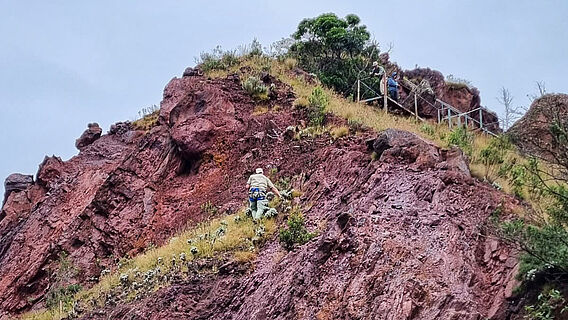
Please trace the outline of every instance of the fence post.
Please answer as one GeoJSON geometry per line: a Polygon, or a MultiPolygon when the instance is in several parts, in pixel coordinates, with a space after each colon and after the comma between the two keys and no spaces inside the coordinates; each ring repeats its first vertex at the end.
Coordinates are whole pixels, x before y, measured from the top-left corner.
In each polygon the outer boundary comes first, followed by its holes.
{"type": "Polygon", "coordinates": [[[483,126],[482,109],[480,106],[479,113],[479,120],[480,128],[483,132],[484,129],[483,126]]]}
{"type": "Polygon", "coordinates": [[[358,79],[357,82],[357,103],[361,102],[360,101],[360,79],[358,79]]]}
{"type": "Polygon", "coordinates": [[[452,109],[448,108],[448,120],[449,128],[452,128],[451,114],[451,110],[452,109]]]}
{"type": "Polygon", "coordinates": [[[441,121],[440,116],[440,109],[437,109],[437,115],[438,125],[441,121]]]}
{"type": "Polygon", "coordinates": [[[417,121],[419,117],[418,114],[417,98],[417,97],[416,93],[414,93],[414,99],[415,115],[417,121]]]}
{"type": "Polygon", "coordinates": [[[383,90],[384,96],[384,111],[387,112],[388,110],[387,106],[388,104],[388,99],[387,97],[388,93],[387,82],[388,80],[386,76],[386,69],[384,75],[383,87],[384,91],[383,90]]]}

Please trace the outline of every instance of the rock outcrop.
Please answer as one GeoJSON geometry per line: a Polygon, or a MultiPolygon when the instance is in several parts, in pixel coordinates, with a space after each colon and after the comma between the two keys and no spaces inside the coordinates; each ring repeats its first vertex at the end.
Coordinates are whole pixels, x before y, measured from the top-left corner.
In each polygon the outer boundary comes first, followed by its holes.
{"type": "MultiPolygon", "coordinates": [[[[437,119],[437,108],[433,107],[436,98],[448,103],[462,112],[466,112],[475,110],[481,107],[481,101],[478,89],[467,85],[458,85],[446,82],[444,76],[438,71],[427,68],[417,68],[412,70],[406,70],[401,72],[401,76],[409,79],[412,83],[417,84],[421,83],[425,81],[432,91],[421,93],[422,99],[417,99],[419,115],[426,118],[437,119]]],[[[482,120],[485,126],[491,131],[497,133],[501,132],[499,125],[498,117],[496,113],[483,108],[482,111],[482,120]]],[[[404,100],[410,92],[410,88],[403,88],[400,99],[404,100]]],[[[480,120],[479,112],[472,112],[469,116],[478,121],[480,120]]],[[[412,98],[410,102],[414,103],[412,98]]]]}
{"type": "Polygon", "coordinates": [[[87,128],[83,133],[76,141],[75,145],[77,149],[81,150],[85,148],[87,146],[91,144],[101,137],[102,131],[102,130],[97,123],[89,123],[87,128]]]}
{"type": "Polygon", "coordinates": [[[224,266],[218,274],[191,276],[138,301],[89,313],[82,319],[132,319],[142,317],[151,319],[453,319],[506,318],[507,298],[512,295],[517,265],[516,252],[499,241],[486,236],[485,221],[501,200],[512,201],[490,187],[474,181],[461,164],[466,162],[460,153],[441,149],[408,132],[389,130],[366,143],[381,156],[373,162],[362,138],[349,138],[335,145],[314,147],[326,139],[316,140],[312,145],[300,144],[300,150],[293,153],[294,165],[284,158],[276,164],[279,170],[289,173],[298,172],[296,166],[315,165],[294,177],[292,184],[303,191],[302,202],[312,204],[306,214],[310,229],[318,229],[319,237],[294,251],[286,254],[275,239],[261,251],[252,271],[224,266]]]}
{"type": "Polygon", "coordinates": [[[2,205],[6,206],[6,210],[0,210],[0,223],[7,215],[11,215],[15,212],[17,212],[29,210],[29,201],[27,193],[28,188],[33,185],[34,181],[33,176],[16,173],[7,177],[4,183],[5,193],[3,198],[2,205]]]}
{"type": "Polygon", "coordinates": [[[525,115],[512,126],[507,132],[513,143],[517,145],[522,152],[526,154],[542,158],[548,161],[555,162],[559,159],[565,158],[568,154],[568,148],[552,136],[551,131],[551,125],[557,123],[566,128],[568,127],[568,94],[547,94],[535,100],[525,115]]]}
{"type": "Polygon", "coordinates": [[[4,198],[6,199],[13,191],[24,191],[35,182],[32,175],[27,175],[16,173],[7,177],[4,183],[5,194],[4,198]]]}
{"type": "Polygon", "coordinates": [[[136,255],[151,244],[161,245],[184,226],[195,224],[206,218],[201,206],[206,203],[218,204],[222,212],[235,212],[247,201],[243,189],[247,177],[256,167],[277,168],[277,178],[289,178],[294,188],[302,191],[301,199],[310,229],[319,231],[316,239],[290,253],[283,252],[276,238],[272,238],[259,253],[252,269],[222,267],[217,274],[194,274],[144,298],[80,315],[87,319],[295,319],[478,319],[484,316],[505,319],[506,300],[511,294],[517,262],[515,251],[503,243],[486,237],[486,221],[499,204],[511,205],[514,200],[471,177],[460,149],[444,150],[406,131],[390,130],[380,134],[367,131],[333,141],[328,135],[297,140],[283,137],[287,127],[294,128],[306,120],[303,111],[293,108],[291,87],[267,76],[276,94],[267,103],[268,112],[253,115],[255,101],[243,91],[237,74],[224,79],[208,79],[196,73],[172,79],[165,89],[158,124],[146,133],[126,124],[116,124],[110,133],[81,146],[80,154],[67,161],[48,156],[41,165],[35,182],[10,194],[2,212],[7,212],[0,222],[0,319],[41,306],[54,281],[51,276],[59,269],[58,258],[63,251],[78,272],[71,281],[89,288],[105,269],[114,270],[120,257],[136,255]],[[378,160],[372,161],[372,152],[379,154],[378,160]]]}

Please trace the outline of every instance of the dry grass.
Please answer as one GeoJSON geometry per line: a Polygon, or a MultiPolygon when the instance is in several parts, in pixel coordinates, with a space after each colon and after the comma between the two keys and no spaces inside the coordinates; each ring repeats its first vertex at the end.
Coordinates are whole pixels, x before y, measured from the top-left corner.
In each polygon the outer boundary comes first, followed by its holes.
{"type": "Polygon", "coordinates": [[[261,115],[267,113],[269,111],[267,106],[255,106],[252,115],[254,116],[261,115]]]}
{"type": "Polygon", "coordinates": [[[154,127],[158,124],[159,114],[159,110],[151,113],[152,114],[145,115],[141,118],[131,123],[135,129],[141,130],[148,131],[154,127]]]}
{"type": "Polygon", "coordinates": [[[286,58],[283,63],[284,63],[285,68],[288,70],[294,69],[298,65],[298,61],[296,59],[292,58],[286,58]]]}
{"type": "Polygon", "coordinates": [[[342,137],[347,136],[349,133],[349,127],[345,126],[342,126],[338,127],[333,127],[330,129],[330,133],[331,135],[334,139],[338,139],[342,137]]]}
{"type": "Polygon", "coordinates": [[[294,106],[298,108],[305,108],[309,106],[309,102],[307,97],[300,97],[294,101],[294,106]]]}
{"type": "Polygon", "coordinates": [[[39,310],[41,311],[36,311],[30,312],[24,315],[21,319],[32,320],[59,320],[63,319],[68,315],[64,312],[62,313],[57,310],[43,311],[39,310]]]}
{"type": "Polygon", "coordinates": [[[246,251],[238,251],[234,253],[234,256],[235,260],[241,263],[244,263],[252,261],[257,257],[257,253],[256,252],[246,251]]]}
{"type": "MultiPolygon", "coordinates": [[[[451,131],[447,125],[428,121],[422,122],[410,117],[405,117],[391,114],[376,106],[371,106],[350,101],[328,89],[324,88],[325,92],[330,99],[326,111],[355,123],[359,123],[380,132],[389,128],[395,128],[412,132],[430,141],[443,148],[450,147],[446,139],[451,131]]],[[[270,63],[270,73],[291,86],[298,97],[293,104],[298,107],[304,107],[309,105],[308,98],[318,83],[306,83],[302,77],[297,77],[289,72],[291,63],[281,62],[273,59],[270,63]]],[[[487,173],[495,168],[488,168],[479,161],[479,152],[488,146],[492,138],[486,134],[476,133],[473,142],[470,168],[473,175],[483,181],[487,173]]],[[[259,73],[267,63],[265,58],[256,57],[251,59],[241,59],[241,64],[224,73],[209,74],[215,77],[223,77],[230,73],[238,71],[244,65],[253,73],[259,73]]],[[[499,177],[494,174],[491,180],[501,187],[503,191],[511,194],[513,189],[507,177],[499,177]]],[[[307,132],[308,136],[315,136],[327,132],[337,136],[343,135],[343,130],[330,128],[337,131],[331,133],[329,128],[312,129],[306,128],[311,132],[307,132]]],[[[506,156],[507,160],[516,159],[513,161],[524,161],[525,159],[512,149],[506,156]]],[[[534,205],[539,204],[530,202],[534,205]]]]}
{"type": "MultiPolygon", "coordinates": [[[[237,261],[246,262],[253,260],[256,256],[256,248],[252,239],[257,237],[257,242],[272,236],[277,229],[276,222],[272,219],[264,219],[261,223],[264,227],[264,233],[261,237],[255,234],[258,225],[242,213],[230,215],[202,223],[172,238],[167,245],[152,249],[127,261],[116,271],[101,278],[95,286],[87,290],[83,290],[76,294],[74,300],[79,302],[88,302],[86,305],[103,307],[106,295],[120,285],[120,276],[125,273],[132,281],[142,281],[136,275],[159,267],[162,274],[166,274],[176,265],[172,258],[178,259],[183,252],[188,261],[203,258],[209,258],[226,253],[231,253],[237,261]],[[197,248],[197,254],[191,254],[191,247],[197,248]],[[224,230],[222,235],[220,230],[224,230]]],[[[61,315],[58,310],[44,310],[27,313],[21,319],[31,320],[58,319],[65,317],[70,310],[65,310],[61,315]]]]}

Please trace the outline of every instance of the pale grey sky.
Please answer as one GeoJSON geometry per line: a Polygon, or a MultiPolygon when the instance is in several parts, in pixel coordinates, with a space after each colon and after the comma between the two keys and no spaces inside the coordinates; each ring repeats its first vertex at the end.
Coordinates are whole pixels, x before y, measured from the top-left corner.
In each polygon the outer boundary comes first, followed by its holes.
{"type": "Polygon", "coordinates": [[[54,154],[66,159],[76,154],[74,142],[90,122],[98,122],[105,131],[116,121],[134,119],[142,107],[159,103],[164,85],[173,77],[181,75],[185,67],[194,64],[194,57],[219,45],[226,49],[235,48],[256,38],[265,46],[291,34],[301,19],[332,11],[342,17],[350,13],[358,14],[377,40],[384,45],[394,43],[391,58],[404,68],[428,67],[469,80],[481,90],[482,104],[500,113],[501,109],[495,98],[502,86],[509,88],[517,105],[529,105],[527,94],[535,92],[535,80],[544,81],[549,92],[568,92],[568,81],[564,80],[568,72],[568,1],[485,0],[329,1],[195,1],[172,0],[159,1],[125,0],[118,1],[28,0],[0,0],[0,179],[14,172],[35,174],[44,156],[54,154]]]}

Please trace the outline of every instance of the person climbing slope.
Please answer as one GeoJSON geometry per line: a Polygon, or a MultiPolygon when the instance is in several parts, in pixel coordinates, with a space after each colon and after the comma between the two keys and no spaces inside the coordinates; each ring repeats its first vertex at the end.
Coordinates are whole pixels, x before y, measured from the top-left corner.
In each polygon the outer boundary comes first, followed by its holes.
{"type": "Polygon", "coordinates": [[[263,174],[263,168],[256,168],[256,173],[251,175],[249,178],[246,186],[248,190],[249,200],[249,210],[254,220],[260,219],[264,216],[268,217],[276,215],[276,209],[268,207],[268,200],[266,196],[267,188],[270,188],[279,198],[281,195],[270,179],[263,174]]]}

